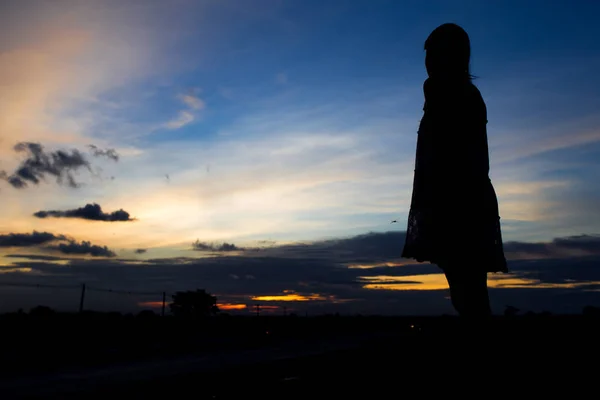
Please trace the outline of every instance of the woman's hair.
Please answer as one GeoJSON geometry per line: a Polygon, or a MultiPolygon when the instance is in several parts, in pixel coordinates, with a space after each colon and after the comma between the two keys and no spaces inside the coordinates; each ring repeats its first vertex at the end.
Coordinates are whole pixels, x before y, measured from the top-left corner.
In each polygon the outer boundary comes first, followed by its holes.
{"type": "Polygon", "coordinates": [[[476,78],[470,74],[470,40],[466,31],[459,26],[453,23],[446,23],[434,29],[425,42],[424,49],[430,54],[443,57],[446,62],[443,66],[445,74],[456,75],[470,80],[476,78]]]}

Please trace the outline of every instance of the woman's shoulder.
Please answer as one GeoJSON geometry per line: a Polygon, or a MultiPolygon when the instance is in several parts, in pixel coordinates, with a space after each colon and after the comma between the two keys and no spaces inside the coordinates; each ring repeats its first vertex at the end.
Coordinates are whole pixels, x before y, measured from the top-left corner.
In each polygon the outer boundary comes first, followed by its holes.
{"type": "Polygon", "coordinates": [[[469,82],[467,86],[468,88],[468,92],[470,96],[473,101],[483,103],[485,106],[485,102],[482,95],[480,90],[473,82],[469,82]]]}

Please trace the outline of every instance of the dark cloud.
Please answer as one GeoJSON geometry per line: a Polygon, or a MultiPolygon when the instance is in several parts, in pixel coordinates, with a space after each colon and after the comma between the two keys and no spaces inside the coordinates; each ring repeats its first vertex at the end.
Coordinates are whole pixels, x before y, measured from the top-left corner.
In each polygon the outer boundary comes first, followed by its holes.
{"type": "MultiPolygon", "coordinates": [[[[15,266],[31,267],[35,273],[0,274],[0,281],[43,282],[60,285],[76,285],[80,282],[88,282],[91,286],[128,291],[156,292],[158,300],[163,290],[169,293],[179,290],[204,288],[217,295],[222,303],[243,303],[250,307],[258,302],[251,298],[256,295],[267,296],[295,295],[311,297],[315,300],[298,302],[260,301],[263,305],[287,306],[288,312],[294,310],[313,313],[330,312],[384,314],[432,314],[453,313],[446,290],[370,290],[364,288],[365,276],[380,276],[383,269],[350,269],[325,261],[274,258],[230,256],[195,259],[166,259],[134,264],[110,259],[87,260],[71,259],[67,265],[39,262],[16,262],[15,266]]],[[[588,282],[587,288],[556,287],[537,288],[533,285],[490,289],[495,312],[502,312],[507,304],[513,305],[523,310],[563,312],[580,312],[584,304],[598,304],[600,297],[596,281],[600,280],[600,256],[581,259],[567,260],[513,261],[511,267],[515,272],[513,277],[540,277],[542,283],[552,282],[559,283],[588,282]]],[[[420,282],[419,267],[425,272],[441,272],[427,263],[389,268],[384,274],[390,276],[407,276],[406,281],[420,282]]],[[[122,299],[114,295],[101,300],[94,294],[89,307],[115,307],[122,299]]],[[[73,299],[71,291],[64,294],[67,307],[73,299]]]]}
{"type": "MultiPolygon", "coordinates": [[[[377,286],[386,285],[395,285],[422,284],[422,282],[417,280],[401,280],[393,279],[393,275],[388,278],[382,278],[377,280],[377,286]]],[[[357,278],[357,282],[364,284],[372,283],[372,281],[368,279],[368,277],[363,276],[357,278]]],[[[369,276],[372,276],[369,272],[369,276]]]]}
{"type": "Polygon", "coordinates": [[[108,213],[103,212],[101,206],[98,204],[95,203],[91,204],[87,204],[83,207],[75,209],[61,211],[55,210],[43,211],[39,211],[33,214],[35,217],[40,218],[54,217],[59,218],[76,218],[97,221],[117,222],[118,221],[134,221],[135,219],[130,218],[130,214],[122,209],[108,213]]]}
{"type": "Polygon", "coordinates": [[[556,238],[551,242],[555,246],[565,248],[576,249],[586,251],[592,254],[600,254],[600,235],[579,235],[575,236],[571,236],[562,238],[556,238]]]}
{"type": "Polygon", "coordinates": [[[65,257],[47,255],[31,254],[7,254],[9,255],[4,255],[4,257],[9,258],[13,258],[24,259],[33,260],[54,261],[63,261],[65,257]]]}
{"type": "Polygon", "coordinates": [[[73,188],[81,186],[76,182],[73,172],[83,168],[88,169],[91,173],[91,168],[90,164],[81,152],[75,149],[70,151],[60,150],[48,153],[40,143],[22,142],[15,145],[14,150],[19,153],[25,153],[26,157],[11,175],[3,174],[5,179],[15,188],[20,189],[25,188],[30,184],[38,184],[48,176],[53,176],[59,184],[65,184],[73,188]]]}
{"type": "MultiPolygon", "coordinates": [[[[407,261],[400,258],[406,235],[405,231],[392,231],[390,232],[373,232],[351,237],[304,243],[265,247],[254,249],[244,249],[248,255],[253,256],[255,250],[261,250],[261,256],[272,256],[277,257],[327,260],[343,264],[374,264],[395,261],[407,261]]],[[[556,238],[547,242],[527,242],[511,241],[503,244],[507,258],[514,260],[521,259],[555,258],[576,257],[590,255],[600,255],[600,235],[593,235],[589,234],[556,238]]]]}
{"type": "Polygon", "coordinates": [[[92,144],[88,146],[91,150],[93,156],[98,157],[106,157],[113,160],[116,162],[120,161],[119,160],[119,155],[116,151],[115,149],[101,149],[96,146],[92,144]]]}
{"type": "Polygon", "coordinates": [[[25,247],[38,246],[60,240],[64,240],[67,238],[62,235],[56,235],[51,233],[34,231],[31,233],[12,233],[0,235],[0,247],[25,247]]]}
{"type": "Polygon", "coordinates": [[[137,254],[143,254],[147,252],[147,249],[139,248],[140,249],[136,249],[135,252],[137,254]]]}
{"type": "Polygon", "coordinates": [[[578,256],[591,255],[600,255],[600,235],[579,235],[557,238],[549,242],[542,242],[534,243],[513,241],[505,243],[504,247],[508,257],[515,259],[522,258],[554,258],[578,256]]]}
{"type": "Polygon", "coordinates": [[[197,240],[192,244],[193,250],[201,251],[214,252],[226,252],[246,250],[244,248],[237,247],[235,244],[229,243],[214,243],[204,242],[197,240]]]}
{"type": "Polygon", "coordinates": [[[96,257],[113,257],[117,255],[106,246],[100,246],[91,244],[91,242],[87,241],[83,241],[79,243],[75,241],[70,241],[67,243],[61,243],[54,247],[57,250],[65,254],[82,255],[90,255],[96,257]]]}
{"type": "MultiPolygon", "coordinates": [[[[350,238],[265,249],[259,252],[242,251],[197,258],[189,257],[159,258],[135,262],[111,258],[85,259],[67,259],[67,266],[40,259],[29,261],[16,259],[12,266],[32,268],[32,273],[18,272],[0,275],[0,285],[4,280],[33,283],[40,282],[65,285],[87,282],[92,286],[129,291],[155,292],[158,302],[163,291],[170,293],[180,290],[203,288],[217,295],[220,302],[247,304],[249,308],[258,302],[264,305],[286,306],[288,311],[316,313],[328,312],[378,314],[432,314],[453,313],[447,290],[393,290],[392,284],[408,284],[425,289],[425,282],[430,276],[441,272],[436,265],[402,260],[398,256],[403,244],[403,232],[369,233],[350,238]],[[278,296],[289,295],[304,296],[313,300],[292,302],[260,300],[252,300],[256,296],[278,296]],[[371,268],[347,268],[358,260],[371,268]],[[373,281],[374,277],[380,289],[366,289],[364,285],[373,281]],[[402,262],[389,262],[398,259],[402,262]]],[[[584,305],[600,303],[600,255],[583,255],[577,257],[525,259],[513,259],[509,261],[510,274],[494,274],[491,279],[506,279],[506,286],[491,289],[492,306],[498,314],[509,304],[524,310],[562,312],[580,312],[584,305]],[[520,278],[524,279],[517,288],[514,283],[520,278]]],[[[99,298],[95,292],[90,298],[90,309],[120,309],[122,297],[99,298]]],[[[568,247],[575,241],[581,246],[588,246],[589,236],[556,239],[545,244],[568,242],[568,247]]],[[[72,294],[64,292],[66,307],[76,307],[72,294]]],[[[136,297],[129,297],[128,307],[136,308],[136,297]]],[[[30,300],[20,296],[19,304],[30,300]]]]}
{"type": "MultiPolygon", "coordinates": [[[[51,233],[34,231],[31,233],[12,233],[0,235],[0,247],[35,247],[43,251],[47,250],[58,251],[64,254],[83,255],[90,255],[96,257],[114,257],[116,254],[106,246],[102,246],[94,245],[87,241],[78,242],[75,240],[64,235],[58,235],[51,233]]],[[[34,255],[17,254],[9,256],[13,258],[26,258],[34,260],[57,260],[60,258],[41,255],[34,255]]]]}
{"type": "Polygon", "coordinates": [[[405,232],[382,232],[384,233],[373,232],[351,237],[304,243],[291,244],[247,249],[249,254],[253,255],[256,251],[260,251],[261,256],[324,260],[343,264],[374,263],[401,260],[402,247],[406,236],[405,232]]]}

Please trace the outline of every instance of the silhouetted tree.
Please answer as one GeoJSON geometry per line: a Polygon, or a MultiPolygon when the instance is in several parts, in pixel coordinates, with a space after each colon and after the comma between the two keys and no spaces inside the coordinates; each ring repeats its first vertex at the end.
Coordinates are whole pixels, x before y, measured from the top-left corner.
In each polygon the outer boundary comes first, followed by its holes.
{"type": "Polygon", "coordinates": [[[55,311],[49,307],[40,305],[38,305],[30,310],[29,314],[32,316],[44,317],[54,315],[55,311]]]}
{"type": "Polygon", "coordinates": [[[506,306],[504,313],[505,316],[509,317],[516,316],[520,310],[513,306],[510,305],[506,306]]]}
{"type": "Polygon", "coordinates": [[[144,318],[148,319],[149,318],[153,318],[157,316],[157,315],[154,311],[150,310],[141,310],[137,315],[138,318],[144,318]]]}
{"type": "Polygon", "coordinates": [[[177,317],[196,318],[201,318],[214,315],[219,311],[217,305],[217,298],[202,289],[198,289],[195,291],[185,291],[177,292],[172,296],[173,302],[169,304],[172,314],[177,317]]]}

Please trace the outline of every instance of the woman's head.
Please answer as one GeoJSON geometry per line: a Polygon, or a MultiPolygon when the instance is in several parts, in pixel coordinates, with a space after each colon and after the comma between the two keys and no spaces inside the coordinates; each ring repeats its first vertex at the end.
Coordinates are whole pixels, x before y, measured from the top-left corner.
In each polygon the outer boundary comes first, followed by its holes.
{"type": "Polygon", "coordinates": [[[430,34],[425,43],[426,58],[425,62],[428,75],[431,77],[436,77],[453,80],[472,79],[469,68],[470,56],[470,42],[469,37],[465,30],[453,23],[447,23],[438,27],[430,34]]]}

